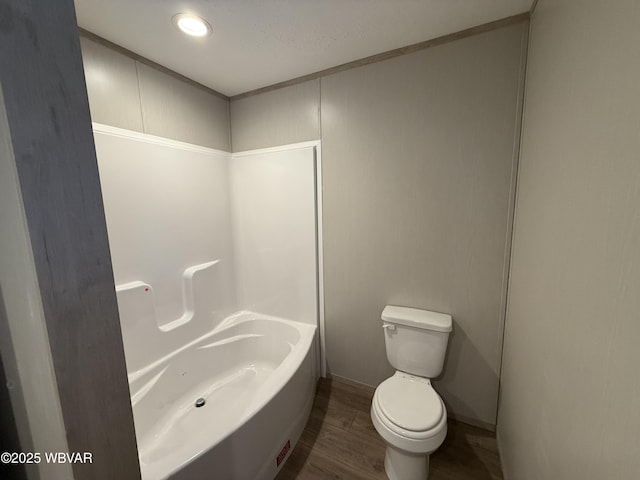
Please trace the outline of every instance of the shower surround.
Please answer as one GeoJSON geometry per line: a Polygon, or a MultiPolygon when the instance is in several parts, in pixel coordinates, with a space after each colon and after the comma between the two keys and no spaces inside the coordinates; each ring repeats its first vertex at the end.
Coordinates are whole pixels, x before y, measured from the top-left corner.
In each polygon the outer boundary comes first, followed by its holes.
{"type": "Polygon", "coordinates": [[[142,473],[145,480],[202,478],[204,472],[214,472],[221,478],[273,479],[299,437],[310,411],[317,379],[321,371],[321,320],[318,246],[319,242],[317,161],[319,146],[314,142],[236,154],[232,154],[130,131],[93,124],[114,273],[142,473]]]}

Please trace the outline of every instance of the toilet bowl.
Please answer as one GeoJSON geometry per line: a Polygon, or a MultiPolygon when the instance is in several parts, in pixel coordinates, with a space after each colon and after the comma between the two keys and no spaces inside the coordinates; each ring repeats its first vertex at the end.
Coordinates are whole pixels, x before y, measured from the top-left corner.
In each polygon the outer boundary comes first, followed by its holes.
{"type": "Polygon", "coordinates": [[[429,455],[441,445],[447,435],[447,416],[444,404],[427,379],[397,371],[393,376],[386,380],[376,389],[371,408],[371,414],[374,427],[387,444],[387,450],[385,456],[385,470],[390,480],[423,480],[427,478],[429,455]]]}
{"type": "Polygon", "coordinates": [[[375,391],[371,408],[371,418],[376,430],[387,444],[384,463],[387,476],[391,480],[424,480],[428,478],[429,455],[441,445],[447,435],[447,414],[445,404],[432,386],[430,378],[439,375],[443,366],[448,336],[452,325],[452,318],[448,315],[403,307],[387,306],[382,315],[388,359],[397,370],[394,375],[381,383],[375,391]]]}

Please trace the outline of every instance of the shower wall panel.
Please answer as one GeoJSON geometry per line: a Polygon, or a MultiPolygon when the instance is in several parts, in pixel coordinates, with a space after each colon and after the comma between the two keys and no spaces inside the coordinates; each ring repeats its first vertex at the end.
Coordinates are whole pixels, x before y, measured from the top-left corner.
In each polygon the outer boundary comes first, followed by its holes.
{"type": "MultiPolygon", "coordinates": [[[[106,127],[93,126],[116,285],[119,289],[119,304],[123,323],[129,321],[123,309],[123,295],[148,295],[140,299],[124,300],[149,315],[139,314],[129,322],[138,322],[136,342],[152,339],[151,334],[159,338],[143,350],[147,352],[135,362],[138,367],[156,359],[209,330],[231,313],[237,310],[231,229],[229,178],[229,154],[195,146],[106,127]],[[188,319],[193,294],[198,294],[198,267],[216,261],[207,268],[206,289],[207,308],[196,312],[188,319]],[[134,281],[142,288],[136,290],[134,281]]],[[[125,348],[128,340],[127,330],[131,325],[123,325],[125,348]]],[[[131,371],[131,356],[128,352],[127,359],[131,371]]],[[[196,303],[204,297],[199,294],[196,303]]]]}
{"type": "Polygon", "coordinates": [[[232,188],[232,209],[238,300],[242,308],[282,317],[316,325],[318,316],[317,279],[315,164],[314,146],[302,148],[249,152],[234,155],[231,168],[232,188]]]}

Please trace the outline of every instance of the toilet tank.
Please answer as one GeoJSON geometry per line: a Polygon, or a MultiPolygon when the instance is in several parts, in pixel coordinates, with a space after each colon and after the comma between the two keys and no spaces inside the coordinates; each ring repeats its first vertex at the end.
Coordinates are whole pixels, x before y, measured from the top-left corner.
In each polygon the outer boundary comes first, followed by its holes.
{"type": "Polygon", "coordinates": [[[452,329],[452,319],[450,315],[405,307],[393,306],[386,306],[381,315],[383,322],[384,334],[388,361],[396,369],[414,375],[427,378],[435,378],[441,373],[447,348],[449,334],[452,329]]]}

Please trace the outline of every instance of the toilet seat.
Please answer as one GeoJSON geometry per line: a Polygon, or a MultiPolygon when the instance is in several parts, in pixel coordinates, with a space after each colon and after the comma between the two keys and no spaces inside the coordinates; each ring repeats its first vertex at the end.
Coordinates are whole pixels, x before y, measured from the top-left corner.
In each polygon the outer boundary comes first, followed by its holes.
{"type": "Polygon", "coordinates": [[[380,384],[376,391],[377,405],[384,418],[399,429],[405,431],[419,433],[428,431],[437,426],[443,415],[443,406],[440,398],[427,380],[404,374],[396,374],[380,384]]]}
{"type": "Polygon", "coordinates": [[[374,394],[371,411],[374,426],[380,435],[390,444],[402,450],[416,454],[422,454],[431,452],[438,448],[446,436],[447,428],[447,416],[444,404],[427,379],[396,371],[396,374],[379,385],[374,394]],[[417,413],[408,409],[417,404],[417,413]],[[401,409],[407,410],[401,413],[401,409]]]}

